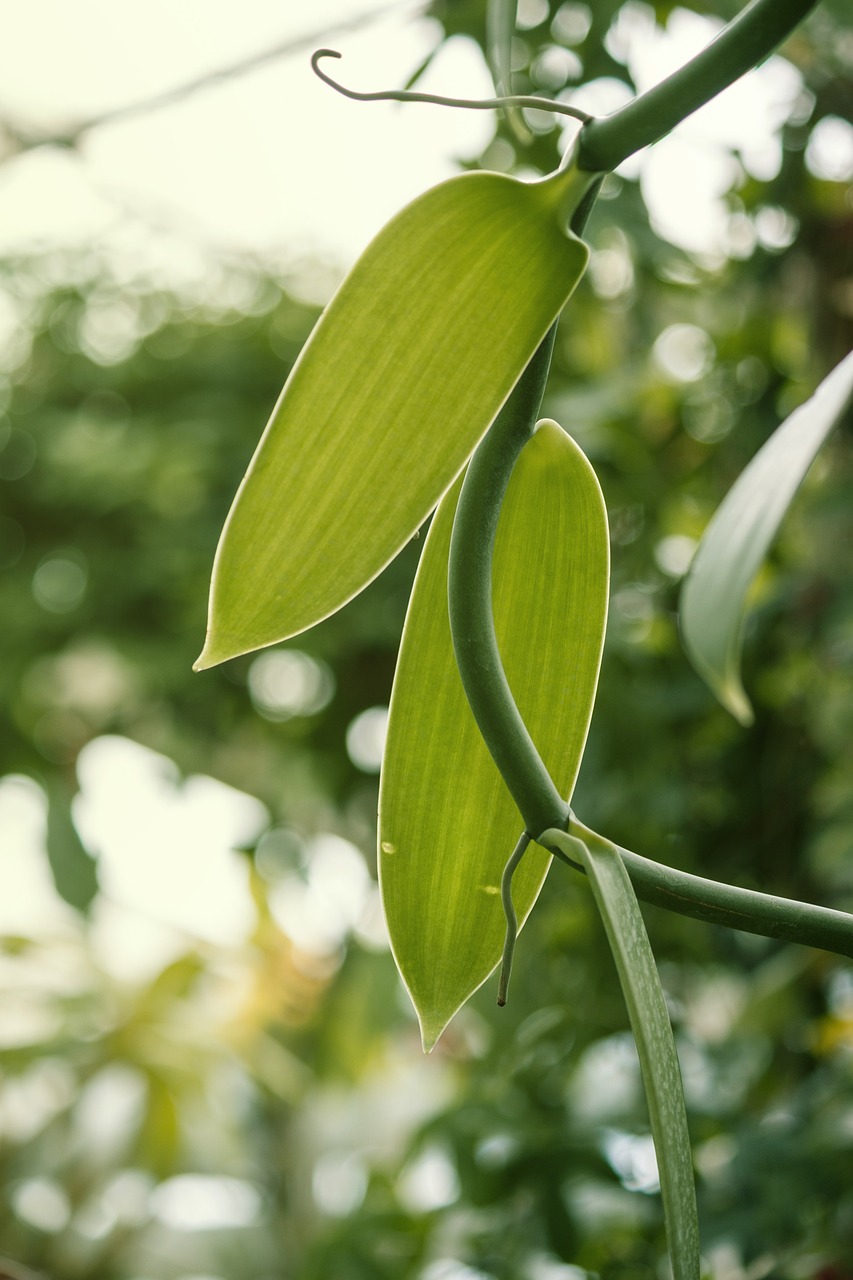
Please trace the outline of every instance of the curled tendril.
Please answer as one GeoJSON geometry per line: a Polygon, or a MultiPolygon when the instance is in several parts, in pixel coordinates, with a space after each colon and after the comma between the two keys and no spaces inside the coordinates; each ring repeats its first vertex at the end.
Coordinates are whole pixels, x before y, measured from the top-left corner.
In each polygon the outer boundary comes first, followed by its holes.
{"type": "Polygon", "coordinates": [[[524,95],[508,95],[487,99],[464,99],[405,90],[391,90],[371,92],[356,91],[341,85],[319,66],[320,58],[342,58],[340,52],[330,49],[318,49],[311,55],[311,67],[319,78],[338,92],[349,98],[359,101],[386,101],[417,102],[480,110],[496,109],[508,105],[513,105],[551,112],[578,120],[585,124],[594,118],[587,113],[567,104],[538,96],[524,95]]]}
{"type": "Polygon", "coordinates": [[[503,871],[501,882],[501,898],[507,925],[502,959],[497,1003],[501,1008],[506,1004],[508,988],[517,933],[517,919],[512,898],[512,883],[514,874],[531,840],[531,836],[525,831],[521,836],[503,871]]]}

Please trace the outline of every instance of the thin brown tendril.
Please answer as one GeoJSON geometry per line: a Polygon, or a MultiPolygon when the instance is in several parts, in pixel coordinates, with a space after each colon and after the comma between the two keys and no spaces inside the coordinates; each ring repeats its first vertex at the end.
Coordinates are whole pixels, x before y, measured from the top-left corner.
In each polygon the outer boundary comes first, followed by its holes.
{"type": "Polygon", "coordinates": [[[406,90],[392,90],[372,92],[355,91],[342,85],[329,76],[319,65],[319,59],[329,57],[339,59],[343,56],[337,51],[330,49],[319,49],[311,55],[312,68],[319,78],[338,92],[349,98],[359,101],[386,101],[417,102],[481,110],[496,109],[506,105],[514,105],[564,115],[585,123],[593,119],[588,113],[566,104],[538,96],[522,95],[509,95],[488,99],[475,100],[449,97],[406,90]]]}

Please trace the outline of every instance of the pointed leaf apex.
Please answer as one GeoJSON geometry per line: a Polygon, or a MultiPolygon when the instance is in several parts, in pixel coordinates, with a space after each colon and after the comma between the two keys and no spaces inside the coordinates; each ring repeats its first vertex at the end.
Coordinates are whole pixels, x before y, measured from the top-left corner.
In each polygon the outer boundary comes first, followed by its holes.
{"type": "Polygon", "coordinates": [[[423,1017],[418,1012],[423,1052],[429,1055],[435,1047],[448,1024],[449,1020],[437,1019],[433,1017],[423,1017]]]}
{"type": "Polygon", "coordinates": [[[227,647],[219,645],[215,640],[212,635],[208,634],[205,640],[204,646],[199,656],[193,664],[192,671],[199,672],[210,669],[238,655],[239,651],[235,652],[227,647]]]}
{"type": "MultiPolygon", "coordinates": [[[[472,715],[456,665],[448,617],[448,554],[459,488],[458,481],[440,503],[426,540],[406,620],[391,700],[380,787],[378,868],[385,915],[395,961],[418,1013],[425,1052],[433,1049],[451,1018],[499,965],[507,934],[500,894],[501,876],[524,823],[472,715]]],[[[497,533],[493,571],[495,625],[508,682],[560,796],[571,795],[584,747],[597,683],[606,616],[609,560],[606,515],[598,484],[587,460],[562,428],[545,423],[523,449],[510,479],[497,533]],[[554,608],[569,624],[553,626],[554,608]]],[[[552,860],[543,848],[531,845],[516,873],[512,896],[519,926],[531,911],[552,860]]]]}
{"type": "Polygon", "coordinates": [[[801,405],[772,434],[739,477],[709,523],[683,585],[680,610],[681,633],[689,659],[723,705],[743,726],[753,723],[752,708],[742,688],[740,666],[744,618],[749,589],[809,467],[833,428],[841,421],[853,401],[853,351],[827,377],[808,401],[801,405]]]}
{"type": "Polygon", "coordinates": [[[754,722],[755,717],[752,705],[739,679],[731,678],[722,685],[719,695],[721,703],[744,728],[750,727],[754,722]]]}

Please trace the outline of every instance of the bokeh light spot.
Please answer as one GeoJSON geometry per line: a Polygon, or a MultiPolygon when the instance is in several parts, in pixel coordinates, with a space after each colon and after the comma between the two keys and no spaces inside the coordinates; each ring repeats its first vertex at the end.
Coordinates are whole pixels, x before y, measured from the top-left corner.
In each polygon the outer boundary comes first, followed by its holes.
{"type": "Polygon", "coordinates": [[[275,921],[300,949],[308,953],[326,955],[336,952],[360,919],[371,888],[371,880],[363,857],[354,844],[332,833],[324,833],[310,841],[305,854],[306,867],[304,876],[294,872],[284,875],[271,889],[269,899],[270,910],[275,921]]]}
{"type": "Polygon", "coordinates": [[[13,1206],[17,1216],[30,1225],[43,1232],[53,1234],[60,1232],[66,1227],[70,1219],[71,1212],[69,1200],[64,1190],[58,1183],[46,1178],[34,1178],[19,1184],[12,1193],[13,1206]]]}
{"type": "Polygon", "coordinates": [[[817,123],[811,133],[805,156],[807,167],[814,176],[827,181],[845,182],[853,178],[853,125],[839,117],[829,114],[817,123]]]}
{"type": "Polygon", "coordinates": [[[695,325],[678,323],[667,327],[654,342],[653,354],[656,364],[666,376],[677,382],[692,382],[703,376],[710,368],[715,355],[714,344],[706,331],[695,325]]]}
{"type": "Polygon", "coordinates": [[[154,1214],[165,1226],[181,1231],[215,1230],[232,1229],[251,1226],[258,1217],[261,1206],[260,1196],[252,1185],[240,1179],[193,1174],[174,1177],[156,1187],[151,1196],[151,1206],[154,1214]]]}
{"type": "Polygon", "coordinates": [[[332,699],[335,689],[334,676],[326,664],[297,649],[285,649],[262,653],[252,662],[248,677],[249,693],[256,708],[265,718],[275,721],[284,721],[300,716],[310,716],[324,709],[332,699]]]}
{"type": "Polygon", "coordinates": [[[366,710],[355,717],[347,729],[346,740],[347,751],[353,764],[366,773],[376,773],[380,770],[384,748],[388,718],[388,707],[378,706],[366,710]]]}
{"type": "Polygon", "coordinates": [[[676,579],[681,577],[687,572],[696,550],[696,540],[686,535],[670,535],[660,540],[655,548],[654,554],[656,562],[663,572],[669,576],[676,579]]]}
{"type": "Polygon", "coordinates": [[[37,568],[33,577],[32,586],[33,595],[40,606],[49,612],[58,613],[70,612],[78,606],[85,594],[88,578],[85,561],[79,553],[72,551],[46,557],[37,568]]]}
{"type": "Polygon", "coordinates": [[[367,1184],[367,1172],[363,1160],[356,1154],[336,1151],[326,1153],[315,1164],[312,1181],[312,1191],[315,1202],[321,1211],[329,1216],[344,1217],[357,1209],[363,1200],[367,1184]]]}
{"type": "Polygon", "coordinates": [[[585,40],[592,23],[592,12],[588,5],[568,0],[557,11],[552,20],[551,33],[555,40],[568,45],[580,44],[585,40]]]}

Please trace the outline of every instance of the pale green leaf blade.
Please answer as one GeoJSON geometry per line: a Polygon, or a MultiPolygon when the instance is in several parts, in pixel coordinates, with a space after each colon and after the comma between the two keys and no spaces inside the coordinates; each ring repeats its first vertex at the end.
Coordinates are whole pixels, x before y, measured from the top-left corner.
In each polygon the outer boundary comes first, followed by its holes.
{"type": "Polygon", "coordinates": [[[708,525],[685,582],[681,595],[680,618],[684,646],[693,664],[720,701],[742,724],[750,724],[754,715],[741,681],[741,658],[746,595],[788,509],[817,452],[850,405],[853,394],[853,352],[836,367],[807,402],[800,406],[772,435],[737,480],[708,525]]]}
{"type": "Polygon", "coordinates": [[[325,311],[291,373],[228,516],[215,557],[207,638],[197,669],[297,634],[335,611],[373,579],[416,530],[461,469],[579,280],[589,255],[585,246],[563,228],[566,202],[589,178],[567,169],[539,183],[522,183],[505,175],[479,172],[456,177],[420,196],[385,227],[363,254],[325,311]]]}
{"type": "Polygon", "coordinates": [[[587,873],[615,961],[639,1055],[657,1159],[668,1242],[674,1280],[700,1280],[700,1242],[692,1160],[682,1082],[674,1039],[660,980],[634,888],[616,847],[588,831],[583,840],[549,829],[548,842],[559,845],[567,855],[582,864],[587,873]]]}
{"type": "MultiPolygon", "coordinates": [[[[524,824],[482,739],[467,702],[455,662],[447,613],[447,560],[459,483],[440,504],[425,546],[410,603],[392,696],[380,794],[379,866],[383,900],[394,955],[419,1015],[425,1048],[431,1048],[454,1013],[500,961],[506,925],[499,894],[501,872],[524,824]]],[[[497,533],[493,568],[495,625],[508,680],[533,740],[562,795],[571,795],[583,752],[597,684],[607,608],[609,553],[606,513],[595,473],[578,447],[555,423],[543,423],[522,451],[510,480],[497,533]]],[[[540,890],[551,858],[533,845],[516,872],[512,894],[519,921],[525,920],[540,890]]]]}

